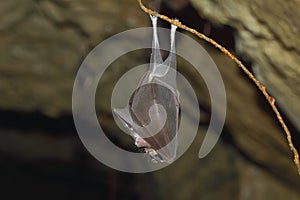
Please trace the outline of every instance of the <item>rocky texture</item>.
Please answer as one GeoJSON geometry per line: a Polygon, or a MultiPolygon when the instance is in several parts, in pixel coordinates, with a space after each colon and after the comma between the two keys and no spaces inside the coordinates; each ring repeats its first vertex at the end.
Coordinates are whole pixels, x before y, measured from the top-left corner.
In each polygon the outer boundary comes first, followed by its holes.
{"type": "MultiPolygon", "coordinates": [[[[120,173],[100,164],[87,153],[76,134],[73,126],[71,114],[71,96],[75,74],[82,60],[91,49],[106,38],[123,30],[149,25],[148,16],[139,9],[136,1],[86,0],[77,1],[63,0],[58,1],[34,0],[15,1],[3,0],[0,4],[0,78],[0,110],[12,111],[13,115],[9,119],[6,112],[1,112],[1,125],[7,128],[0,130],[0,164],[4,198],[17,200],[16,196],[58,199],[62,198],[83,199],[96,196],[100,199],[202,199],[255,199],[259,200],[274,199],[299,199],[299,178],[292,162],[292,157],[282,131],[262,97],[258,95],[258,90],[243,76],[232,61],[212,48],[205,46],[219,67],[225,83],[228,100],[228,112],[223,137],[209,156],[201,160],[197,159],[200,143],[207,124],[202,125],[194,145],[176,163],[161,171],[141,175],[120,173]],[[42,127],[41,116],[34,118],[29,117],[38,110],[44,116],[53,117],[42,127]],[[68,125],[60,124],[62,114],[72,122],[68,125]],[[68,126],[67,130],[54,128],[55,125],[61,127],[68,126]],[[21,111],[26,111],[24,117],[20,117],[21,111]]],[[[297,58],[296,54],[299,41],[294,39],[297,32],[297,17],[283,19],[295,22],[293,27],[270,21],[276,13],[273,9],[279,10],[284,9],[293,1],[269,5],[268,1],[260,2],[254,1],[248,6],[246,1],[208,1],[202,0],[194,3],[199,6],[199,13],[216,23],[232,25],[237,31],[236,42],[238,51],[252,60],[255,64],[257,73],[283,106],[285,100],[293,111],[298,112],[295,104],[297,97],[297,58]],[[284,32],[275,31],[279,26],[284,27],[284,32]],[[280,91],[287,92],[281,95],[280,91]]],[[[145,60],[145,55],[138,54],[133,57],[118,59],[100,82],[101,89],[96,100],[101,123],[112,135],[122,134],[113,121],[110,111],[110,95],[113,87],[112,83],[131,67],[145,60]]],[[[209,114],[210,99],[200,75],[196,73],[179,60],[179,69],[193,84],[203,110],[201,114],[209,114]]],[[[278,14],[278,18],[290,14],[296,5],[283,14],[278,14]]],[[[173,6],[177,11],[182,6],[173,6]]]]}
{"type": "Polygon", "coordinates": [[[135,2],[121,1],[68,1],[26,0],[19,3],[12,1],[1,1],[0,6],[1,17],[0,22],[0,35],[1,39],[0,44],[0,89],[1,93],[0,104],[1,109],[11,110],[30,111],[36,110],[51,116],[55,116],[65,113],[70,113],[71,109],[71,98],[72,90],[75,74],[82,60],[91,48],[113,34],[131,28],[143,26],[147,25],[147,16],[141,12],[137,12],[138,6],[135,2]]]}
{"type": "MultiPolygon", "coordinates": [[[[299,144],[298,141],[300,114],[299,105],[300,95],[298,86],[299,84],[300,67],[299,62],[299,39],[300,33],[299,29],[300,25],[298,19],[300,15],[297,5],[299,6],[299,1],[276,2],[272,1],[202,1],[192,0],[201,15],[209,19],[220,26],[225,25],[232,26],[236,31],[235,39],[237,53],[246,59],[250,59],[253,64],[253,70],[257,77],[266,85],[268,90],[277,100],[276,102],[280,107],[286,116],[286,119],[290,119],[298,129],[290,129],[295,133],[294,138],[294,142],[299,144]]],[[[237,146],[249,159],[262,166],[270,169],[276,176],[288,182],[292,182],[299,186],[299,177],[295,176],[295,167],[291,165],[291,160],[292,156],[285,141],[284,134],[262,96],[258,94],[258,90],[248,84],[246,80],[238,77],[234,77],[236,73],[229,68],[227,63],[223,61],[219,65],[224,79],[227,83],[228,111],[227,119],[230,131],[237,146]]],[[[276,181],[271,184],[267,183],[270,179],[265,176],[263,172],[250,172],[254,169],[242,168],[241,175],[242,179],[248,180],[241,184],[241,192],[248,187],[258,191],[261,190],[270,191],[265,194],[254,193],[249,192],[248,196],[243,193],[240,199],[261,199],[268,193],[272,193],[273,188],[277,188],[282,191],[285,190],[285,195],[291,194],[285,186],[279,186],[276,181]],[[255,188],[252,184],[255,179],[259,179],[261,189],[255,188]],[[263,189],[267,184],[269,188],[263,189]]],[[[298,194],[290,198],[299,199],[298,194]]],[[[222,37],[217,41],[222,45],[222,37]]],[[[276,195],[276,198],[281,199],[280,194],[276,195]]]]}
{"type": "MultiPolygon", "coordinates": [[[[290,190],[296,191],[299,186],[299,179],[296,168],[292,161],[292,154],[289,149],[283,130],[277,122],[275,116],[271,111],[263,96],[259,94],[259,92],[253,84],[242,75],[238,68],[235,70],[231,60],[218,57],[214,59],[218,65],[223,77],[225,84],[228,103],[228,109],[226,121],[228,129],[234,143],[239,149],[241,154],[245,156],[248,160],[256,164],[259,168],[250,165],[248,166],[244,164],[239,167],[239,175],[242,180],[249,180],[240,182],[240,193],[244,190],[262,190],[261,194],[254,192],[249,192],[248,196],[241,193],[240,199],[269,199],[265,195],[268,191],[272,191],[274,187],[278,187],[281,192],[286,195],[290,194],[290,190]],[[254,184],[257,181],[261,184],[258,186],[254,184]],[[252,176],[247,173],[253,173],[257,176],[252,176]],[[266,168],[270,173],[265,174],[266,168]]],[[[300,196],[297,192],[290,197],[296,199],[300,196]]]]}
{"type": "Polygon", "coordinates": [[[217,24],[228,25],[236,28],[236,49],[238,54],[253,61],[253,70],[259,79],[265,84],[272,95],[276,97],[278,103],[295,125],[300,131],[300,108],[299,104],[300,100],[299,80],[300,72],[300,39],[300,23],[299,19],[300,15],[299,9],[300,3],[298,0],[289,0],[284,2],[277,0],[258,1],[260,0],[250,1],[226,0],[226,1],[192,0],[193,4],[198,8],[200,14],[217,24]]]}

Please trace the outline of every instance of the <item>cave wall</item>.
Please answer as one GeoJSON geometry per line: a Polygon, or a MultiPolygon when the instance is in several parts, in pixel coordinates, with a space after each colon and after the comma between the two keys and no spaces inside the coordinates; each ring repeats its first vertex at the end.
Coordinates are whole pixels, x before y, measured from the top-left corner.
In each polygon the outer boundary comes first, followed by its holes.
{"type": "Polygon", "coordinates": [[[300,129],[300,108],[299,104],[300,100],[299,80],[300,72],[300,39],[300,22],[299,20],[300,14],[299,10],[300,2],[296,0],[281,1],[277,0],[273,0],[259,1],[260,0],[248,1],[229,0],[221,1],[199,0],[192,0],[192,2],[197,8],[200,14],[214,22],[216,24],[233,26],[236,30],[236,50],[238,54],[246,59],[250,59],[253,63],[253,71],[260,81],[266,85],[268,90],[277,100],[276,102],[285,113],[293,122],[299,131],[300,129]]]}
{"type": "Polygon", "coordinates": [[[70,1],[66,0],[58,1],[44,1],[26,0],[19,2],[6,0],[0,2],[0,46],[0,89],[1,93],[0,106],[1,110],[15,110],[29,112],[34,111],[38,111],[52,117],[58,116],[64,113],[71,113],[72,89],[76,73],[82,61],[89,51],[106,38],[114,34],[127,29],[147,25],[147,16],[140,12],[136,11],[140,9],[134,0],[131,5],[125,1],[70,1]]]}
{"type": "MultiPolygon", "coordinates": [[[[225,83],[228,102],[225,137],[232,137],[231,141],[220,140],[215,148],[207,158],[200,160],[197,155],[206,126],[200,127],[196,142],[182,158],[167,169],[152,174],[140,175],[129,175],[109,169],[90,156],[81,143],[74,128],[56,130],[49,127],[65,125],[59,123],[62,115],[67,116],[71,124],[72,88],[76,73],[83,59],[93,47],[110,36],[125,30],[150,25],[149,17],[140,10],[136,1],[132,0],[75,1],[63,0],[26,0],[20,1],[2,0],[0,4],[0,110],[13,111],[13,115],[9,119],[9,130],[3,128],[3,119],[0,130],[1,176],[8,195],[17,188],[25,190],[29,193],[35,193],[35,186],[39,186],[42,195],[49,194],[59,198],[61,190],[65,196],[80,200],[80,195],[91,195],[105,189],[102,199],[109,189],[114,190],[120,199],[130,199],[130,192],[140,199],[153,199],[152,197],[179,199],[264,199],[299,199],[299,179],[284,134],[263,98],[253,85],[227,57],[209,46],[203,43],[218,66],[225,83]],[[51,119],[47,126],[39,126],[40,117],[24,120],[27,115],[37,111],[44,117],[51,119]],[[29,130],[24,130],[16,121],[19,116],[21,121],[26,121],[29,130]],[[19,112],[26,112],[25,117],[20,117],[19,112]]],[[[296,106],[299,99],[299,91],[297,87],[299,71],[299,21],[298,0],[283,2],[276,1],[224,1],[192,0],[194,11],[196,8],[206,23],[211,22],[217,26],[227,25],[237,31],[234,38],[238,55],[253,62],[253,71],[267,87],[285,113],[299,129],[300,108],[296,106]]],[[[124,64],[107,73],[102,83],[105,84],[126,71],[130,65],[134,66],[135,60],[124,58],[119,63],[124,64]]],[[[102,114],[110,111],[109,98],[100,100],[109,95],[112,85],[107,85],[99,94],[97,108],[102,114]]],[[[199,80],[195,86],[195,90],[204,106],[209,107],[209,95],[205,93],[205,85],[199,80]]],[[[178,12],[187,5],[186,0],[178,0],[172,11],[182,22],[187,15],[179,16],[178,12]]],[[[106,117],[102,122],[104,127],[113,132],[118,130],[110,117],[106,117]]],[[[194,76],[192,72],[181,65],[182,72],[194,76]]],[[[144,54],[135,59],[145,61],[144,54]]],[[[191,25],[198,20],[194,14],[191,25]]],[[[222,36],[218,42],[223,43],[222,36]]]]}

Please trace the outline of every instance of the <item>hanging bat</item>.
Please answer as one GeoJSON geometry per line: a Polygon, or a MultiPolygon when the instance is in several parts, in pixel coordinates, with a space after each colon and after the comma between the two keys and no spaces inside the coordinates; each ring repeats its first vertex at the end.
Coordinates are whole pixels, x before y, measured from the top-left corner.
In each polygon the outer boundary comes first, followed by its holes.
{"type": "Polygon", "coordinates": [[[153,32],[152,51],[150,63],[150,69],[145,73],[140,81],[139,85],[129,100],[129,105],[121,109],[113,109],[114,113],[122,123],[129,133],[135,140],[135,145],[140,148],[143,148],[146,153],[148,153],[154,162],[171,162],[175,160],[177,147],[177,139],[179,112],[179,93],[176,88],[176,65],[175,42],[176,25],[172,25],[171,30],[171,37],[170,53],[164,62],[162,59],[158,40],[157,27],[157,17],[150,15],[153,27],[153,32]]]}

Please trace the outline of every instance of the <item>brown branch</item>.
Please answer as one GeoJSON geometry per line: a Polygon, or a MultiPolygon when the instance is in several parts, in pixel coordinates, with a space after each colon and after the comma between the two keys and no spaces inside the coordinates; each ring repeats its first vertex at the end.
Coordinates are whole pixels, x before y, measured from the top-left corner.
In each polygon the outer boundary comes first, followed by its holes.
{"type": "Polygon", "coordinates": [[[285,133],[290,148],[294,155],[294,162],[298,170],[298,174],[300,175],[300,166],[299,155],[293,143],[291,134],[282,117],[278,109],[275,104],[275,98],[269,95],[270,94],[266,91],[266,87],[257,79],[255,77],[245,66],[238,58],[231,53],[225,48],[212,39],[201,33],[200,33],[194,29],[188,27],[179,22],[172,19],[164,15],[158,13],[150,9],[145,7],[142,2],[142,0],[138,0],[138,2],[142,10],[147,13],[158,17],[174,25],[195,35],[213,45],[223,53],[225,54],[233,60],[237,65],[239,67],[243,70],[243,72],[247,74],[249,77],[263,94],[273,110],[285,133]]]}

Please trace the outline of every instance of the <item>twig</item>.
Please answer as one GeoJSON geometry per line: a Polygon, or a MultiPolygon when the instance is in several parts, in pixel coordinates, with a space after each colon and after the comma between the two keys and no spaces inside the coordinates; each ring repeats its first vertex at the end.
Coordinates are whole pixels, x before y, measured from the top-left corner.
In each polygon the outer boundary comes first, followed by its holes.
{"type": "Polygon", "coordinates": [[[266,91],[266,87],[257,79],[255,77],[245,66],[238,58],[231,53],[225,48],[212,39],[201,33],[200,33],[194,29],[190,28],[175,20],[171,19],[168,17],[164,15],[158,13],[150,9],[145,7],[142,2],[142,0],[138,0],[138,2],[142,10],[147,13],[158,17],[174,25],[195,35],[213,45],[223,53],[225,54],[233,60],[237,65],[239,67],[243,70],[243,72],[247,74],[249,77],[263,94],[273,110],[285,133],[290,148],[294,155],[294,162],[298,170],[298,174],[300,175],[300,166],[299,155],[293,143],[291,134],[282,117],[278,109],[275,104],[275,98],[269,95],[270,94],[266,91]]]}

